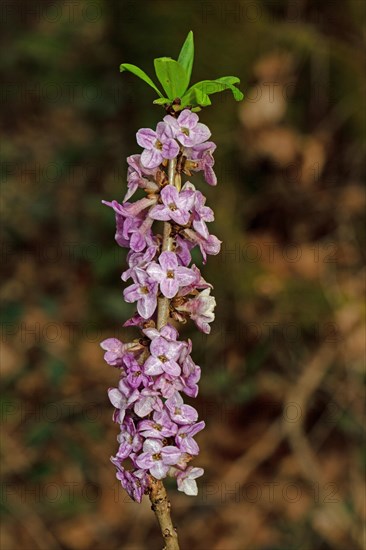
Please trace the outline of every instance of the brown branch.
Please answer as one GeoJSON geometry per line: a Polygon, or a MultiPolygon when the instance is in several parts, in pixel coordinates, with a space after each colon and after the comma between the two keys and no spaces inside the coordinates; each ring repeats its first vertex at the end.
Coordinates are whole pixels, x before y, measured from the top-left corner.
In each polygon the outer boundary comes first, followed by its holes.
{"type": "MultiPolygon", "coordinates": [[[[151,503],[151,507],[155,514],[158,521],[165,544],[164,550],[179,550],[178,536],[176,530],[173,525],[170,513],[171,504],[168,498],[166,490],[162,481],[150,476],[149,481],[149,495],[151,503]]],[[[157,329],[159,330],[168,323],[169,315],[170,300],[163,296],[158,299],[157,322],[157,329]]],[[[164,223],[162,251],[171,251],[173,247],[173,240],[171,236],[171,226],[167,221],[164,223]]],[[[168,170],[169,180],[169,184],[174,185],[176,182],[176,160],[169,160],[168,170]]]]}
{"type": "Polygon", "coordinates": [[[149,495],[151,502],[151,508],[154,512],[158,521],[165,544],[164,550],[179,550],[178,536],[176,530],[173,525],[170,513],[171,504],[168,498],[166,490],[162,481],[150,476],[149,485],[149,495]]]}

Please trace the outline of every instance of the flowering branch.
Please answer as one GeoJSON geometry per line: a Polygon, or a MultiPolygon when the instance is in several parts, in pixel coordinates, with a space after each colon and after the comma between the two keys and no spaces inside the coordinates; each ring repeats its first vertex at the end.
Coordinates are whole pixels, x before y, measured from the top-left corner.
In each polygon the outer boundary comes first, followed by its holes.
{"type": "MultiPolygon", "coordinates": [[[[209,140],[211,133],[208,127],[200,122],[193,105],[182,109],[183,101],[178,97],[168,104],[161,101],[168,113],[155,129],[143,128],[136,133],[137,142],[143,149],[142,153],[128,157],[127,192],[121,204],[116,201],[103,202],[114,210],[116,218],[116,242],[129,250],[127,257],[128,267],[122,274],[122,281],[133,280],[123,293],[126,302],[136,303],[137,313],[123,325],[139,328],[141,336],[126,344],[113,337],[102,342],[106,362],[120,370],[118,387],[109,389],[109,398],[114,408],[113,420],[120,425],[118,452],[111,460],[117,470],[117,478],[133,500],[140,502],[144,494],[148,494],[160,526],[167,550],[179,550],[178,538],[170,516],[170,504],[162,481],[167,475],[176,479],[178,490],[188,495],[197,495],[196,478],[203,474],[202,468],[187,465],[200,452],[194,436],[205,427],[204,421],[198,421],[198,413],[194,407],[183,402],[182,393],[191,398],[197,397],[201,370],[191,357],[192,341],[181,341],[175,323],[185,323],[190,319],[206,334],[210,334],[210,324],[214,319],[215,298],[210,295],[212,285],[206,282],[197,266],[192,263],[191,249],[198,247],[206,264],[207,255],[219,254],[221,241],[209,232],[207,223],[214,220],[214,212],[205,205],[206,197],[189,181],[181,184],[182,175],[191,177],[193,172],[202,171],[207,184],[216,185],[213,154],[217,146],[209,140]],[[156,221],[163,222],[163,234],[155,234],[152,229],[156,221]],[[133,203],[128,200],[140,189],[146,195],[133,203]]],[[[164,58],[155,61],[159,80],[164,83],[166,92],[174,95],[177,89],[186,90],[190,79],[184,78],[184,86],[175,79],[190,71],[193,60],[193,37],[188,36],[177,62],[164,58]]],[[[129,64],[129,70],[141,77],[141,70],[129,64]]],[[[145,76],[149,85],[156,86],[145,76]]],[[[224,77],[231,80],[231,88],[234,77],[224,77]]]]}
{"type": "MultiPolygon", "coordinates": [[[[156,515],[157,519],[159,523],[163,539],[166,543],[166,550],[179,550],[178,536],[171,519],[170,510],[171,506],[163,482],[150,477],[149,482],[149,495],[152,505],[152,509],[156,515]]],[[[157,329],[159,330],[163,327],[168,324],[169,314],[170,300],[163,296],[158,299],[157,320],[157,329]]],[[[173,240],[171,237],[171,226],[169,222],[164,222],[163,233],[162,251],[171,251],[173,246],[173,240]]],[[[169,185],[174,185],[176,172],[176,159],[170,159],[168,165],[168,173],[169,185]]]]}

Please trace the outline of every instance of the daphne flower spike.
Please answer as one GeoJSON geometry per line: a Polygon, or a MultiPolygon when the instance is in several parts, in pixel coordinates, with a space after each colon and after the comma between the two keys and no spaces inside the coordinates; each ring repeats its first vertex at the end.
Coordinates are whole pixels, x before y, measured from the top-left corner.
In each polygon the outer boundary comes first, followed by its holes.
{"type": "Polygon", "coordinates": [[[119,425],[118,451],[111,461],[117,469],[116,476],[132,499],[141,503],[144,494],[149,495],[162,532],[166,550],[179,550],[178,537],[170,516],[170,506],[162,480],[169,476],[176,480],[178,490],[188,495],[198,495],[196,479],[204,474],[203,468],[188,465],[200,452],[195,436],[206,426],[194,406],[185,402],[184,396],[196,398],[201,370],[191,357],[192,343],[180,339],[177,326],[190,320],[205,334],[209,334],[214,317],[215,299],[211,294],[212,285],[206,282],[198,267],[192,263],[192,249],[199,248],[204,264],[208,255],[219,254],[221,241],[209,231],[208,224],[214,220],[214,213],[206,203],[206,197],[189,181],[182,182],[183,177],[202,172],[204,181],[211,185],[218,184],[213,168],[216,145],[212,142],[210,129],[199,121],[198,111],[211,104],[210,95],[227,90],[231,91],[238,102],[244,96],[236,86],[241,81],[233,76],[199,82],[189,87],[194,55],[193,33],[189,32],[177,60],[166,57],[154,59],[155,72],[164,92],[138,67],[125,63],[120,66],[121,71],[129,71],[146,82],[159,96],[153,103],[164,107],[165,115],[155,129],[141,128],[135,137],[142,151],[128,157],[127,191],[121,204],[115,200],[102,202],[113,209],[116,219],[116,240],[118,245],[128,249],[127,260],[128,266],[122,274],[122,281],[129,281],[123,292],[124,301],[135,304],[136,312],[123,325],[137,328],[141,333],[133,342],[122,342],[114,337],[102,341],[106,362],[119,370],[120,378],[117,387],[108,389],[109,398],[114,408],[113,420],[119,425]],[[147,195],[134,202],[128,202],[139,188],[147,195]],[[155,231],[155,226],[160,227],[163,221],[162,235],[155,231]]]}

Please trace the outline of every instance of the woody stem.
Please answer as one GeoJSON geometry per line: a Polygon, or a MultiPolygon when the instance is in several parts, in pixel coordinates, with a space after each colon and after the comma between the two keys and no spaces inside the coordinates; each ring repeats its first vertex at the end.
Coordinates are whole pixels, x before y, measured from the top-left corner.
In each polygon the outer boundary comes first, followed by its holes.
{"type": "MultiPolygon", "coordinates": [[[[151,503],[151,507],[155,514],[159,524],[165,545],[164,550],[179,550],[178,536],[171,519],[170,510],[171,506],[167,494],[166,490],[162,481],[150,476],[149,485],[149,495],[151,503]]],[[[158,298],[157,323],[157,329],[159,330],[168,323],[170,301],[167,297],[162,296],[158,298]]],[[[168,251],[172,251],[173,247],[173,239],[171,236],[171,224],[165,221],[164,223],[162,248],[161,252],[168,251]]],[[[168,169],[169,184],[175,185],[179,178],[176,178],[176,159],[169,160],[168,169]]]]}

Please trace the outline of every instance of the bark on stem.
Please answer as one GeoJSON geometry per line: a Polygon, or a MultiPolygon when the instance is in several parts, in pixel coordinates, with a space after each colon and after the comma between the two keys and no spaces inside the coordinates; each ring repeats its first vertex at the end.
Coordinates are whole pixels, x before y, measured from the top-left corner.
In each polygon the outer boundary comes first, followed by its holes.
{"type": "MultiPolygon", "coordinates": [[[[165,544],[164,550],[179,550],[178,536],[171,519],[170,510],[171,506],[163,482],[151,476],[149,484],[149,495],[152,506],[151,507],[155,514],[158,521],[165,544]]],[[[158,299],[157,324],[157,329],[159,330],[168,323],[170,300],[163,296],[158,299]]],[[[164,221],[162,251],[171,251],[173,247],[173,240],[171,236],[171,224],[164,221]]],[[[174,159],[169,161],[168,168],[169,184],[180,186],[180,178],[176,178],[176,160],[174,159]]]]}
{"type": "Polygon", "coordinates": [[[171,506],[167,494],[166,490],[162,481],[151,477],[149,485],[149,494],[151,502],[151,507],[155,514],[160,526],[165,545],[163,550],[179,550],[178,536],[171,519],[170,510],[171,506]]]}

